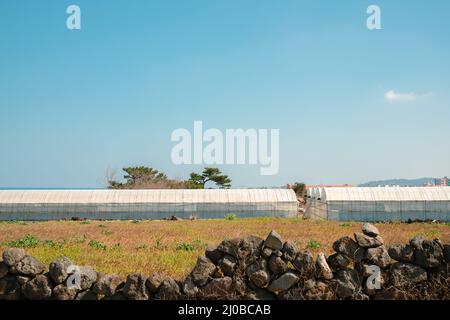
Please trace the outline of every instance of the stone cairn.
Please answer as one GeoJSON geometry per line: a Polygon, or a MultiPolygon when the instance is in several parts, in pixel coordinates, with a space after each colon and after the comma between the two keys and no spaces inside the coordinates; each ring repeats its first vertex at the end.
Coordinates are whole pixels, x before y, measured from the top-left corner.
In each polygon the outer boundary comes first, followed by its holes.
{"type": "Polygon", "coordinates": [[[375,226],[365,222],[362,227],[362,232],[355,233],[353,238],[344,236],[333,243],[334,254],[327,257],[321,252],[315,257],[308,251],[300,251],[292,241],[284,241],[276,231],[272,231],[265,240],[254,236],[225,240],[216,247],[208,247],[204,256],[198,258],[196,265],[183,282],[155,273],[151,275],[133,274],[124,279],[118,276],[99,273],[89,266],[78,267],[78,287],[68,286],[72,263],[69,259],[64,257],[50,263],[47,273],[45,266],[35,258],[27,254],[23,249],[11,248],[4,251],[0,265],[0,299],[11,300],[25,299],[36,300],[97,300],[202,299],[236,299],[259,300],[284,299],[308,300],[329,299],[450,299],[449,263],[450,259],[450,246],[437,239],[427,240],[421,237],[415,237],[406,245],[392,245],[386,248],[375,226]],[[368,280],[372,274],[374,266],[378,271],[378,288],[370,286],[368,280]]]}

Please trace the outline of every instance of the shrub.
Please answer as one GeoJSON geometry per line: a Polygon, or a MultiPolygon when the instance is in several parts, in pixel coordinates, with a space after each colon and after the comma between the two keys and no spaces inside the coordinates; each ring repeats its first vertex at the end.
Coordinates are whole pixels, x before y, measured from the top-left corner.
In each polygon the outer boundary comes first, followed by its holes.
{"type": "Polygon", "coordinates": [[[234,214],[229,214],[225,216],[225,220],[232,221],[236,219],[238,217],[234,214]]]}
{"type": "Polygon", "coordinates": [[[320,248],[320,243],[318,241],[314,240],[309,240],[308,244],[308,248],[312,249],[316,249],[320,248]]]}
{"type": "Polygon", "coordinates": [[[92,240],[88,243],[89,247],[97,249],[106,250],[106,245],[100,242],[95,240],[92,240]]]}
{"type": "Polygon", "coordinates": [[[47,246],[51,248],[62,248],[66,242],[65,240],[63,241],[46,240],[43,243],[44,246],[47,246]]]}
{"type": "Polygon", "coordinates": [[[16,240],[14,240],[8,243],[8,246],[20,248],[31,248],[36,247],[39,243],[39,239],[29,234],[26,235],[20,239],[16,240]]]}
{"type": "Polygon", "coordinates": [[[187,251],[194,251],[194,246],[190,243],[182,242],[184,243],[178,243],[176,246],[176,250],[187,251]]]}

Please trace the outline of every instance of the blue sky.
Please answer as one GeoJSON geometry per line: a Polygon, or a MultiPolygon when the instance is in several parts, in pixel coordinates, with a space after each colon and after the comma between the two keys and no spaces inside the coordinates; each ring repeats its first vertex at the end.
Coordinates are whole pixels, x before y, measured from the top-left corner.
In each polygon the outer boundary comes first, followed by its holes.
{"type": "Polygon", "coordinates": [[[131,165],[149,165],[164,171],[170,176],[184,178],[201,167],[173,165],[169,156],[174,143],[170,141],[171,132],[178,127],[192,130],[194,120],[202,120],[205,128],[280,128],[280,174],[260,177],[259,166],[220,166],[233,180],[233,186],[274,186],[296,181],[311,183],[358,183],[374,179],[450,175],[450,40],[450,2],[445,0],[423,1],[372,1],[356,0],[342,1],[188,0],[150,1],[62,0],[46,1],[0,0],[0,187],[102,187],[105,183],[105,171],[131,165]],[[366,27],[366,8],[371,4],[380,5],[382,15],[382,30],[369,31],[366,27]],[[79,4],[82,14],[82,30],[66,29],[66,7],[71,4],[79,4]]]}

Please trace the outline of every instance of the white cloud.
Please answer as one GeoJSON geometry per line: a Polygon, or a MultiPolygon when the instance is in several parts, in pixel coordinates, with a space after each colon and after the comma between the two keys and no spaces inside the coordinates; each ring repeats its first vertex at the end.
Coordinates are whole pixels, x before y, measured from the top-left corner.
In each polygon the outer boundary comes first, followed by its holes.
{"type": "Polygon", "coordinates": [[[384,96],[387,101],[395,102],[414,101],[417,99],[418,95],[414,93],[400,93],[393,90],[389,90],[391,91],[387,91],[384,96]]]}

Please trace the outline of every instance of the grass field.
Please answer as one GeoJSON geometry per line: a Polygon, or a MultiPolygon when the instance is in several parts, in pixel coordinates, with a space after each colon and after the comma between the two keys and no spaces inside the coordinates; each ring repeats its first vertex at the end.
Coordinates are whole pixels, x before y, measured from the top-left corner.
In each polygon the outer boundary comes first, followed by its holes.
{"type": "MultiPolygon", "coordinates": [[[[174,221],[60,221],[38,222],[0,222],[0,250],[11,246],[22,247],[47,265],[54,259],[61,256],[68,256],[75,264],[92,266],[98,271],[123,275],[138,272],[149,274],[155,271],[181,279],[192,269],[198,255],[203,255],[205,247],[209,244],[216,245],[224,239],[249,235],[256,235],[264,238],[273,229],[279,232],[285,240],[293,240],[302,250],[307,248],[316,253],[322,251],[329,255],[333,241],[344,235],[352,236],[354,231],[359,231],[361,224],[356,222],[342,222],[305,220],[297,218],[249,218],[249,219],[174,221]]],[[[422,235],[429,239],[440,238],[446,243],[450,242],[450,225],[434,223],[387,223],[377,225],[386,243],[405,243],[415,235],[422,235]]]]}

